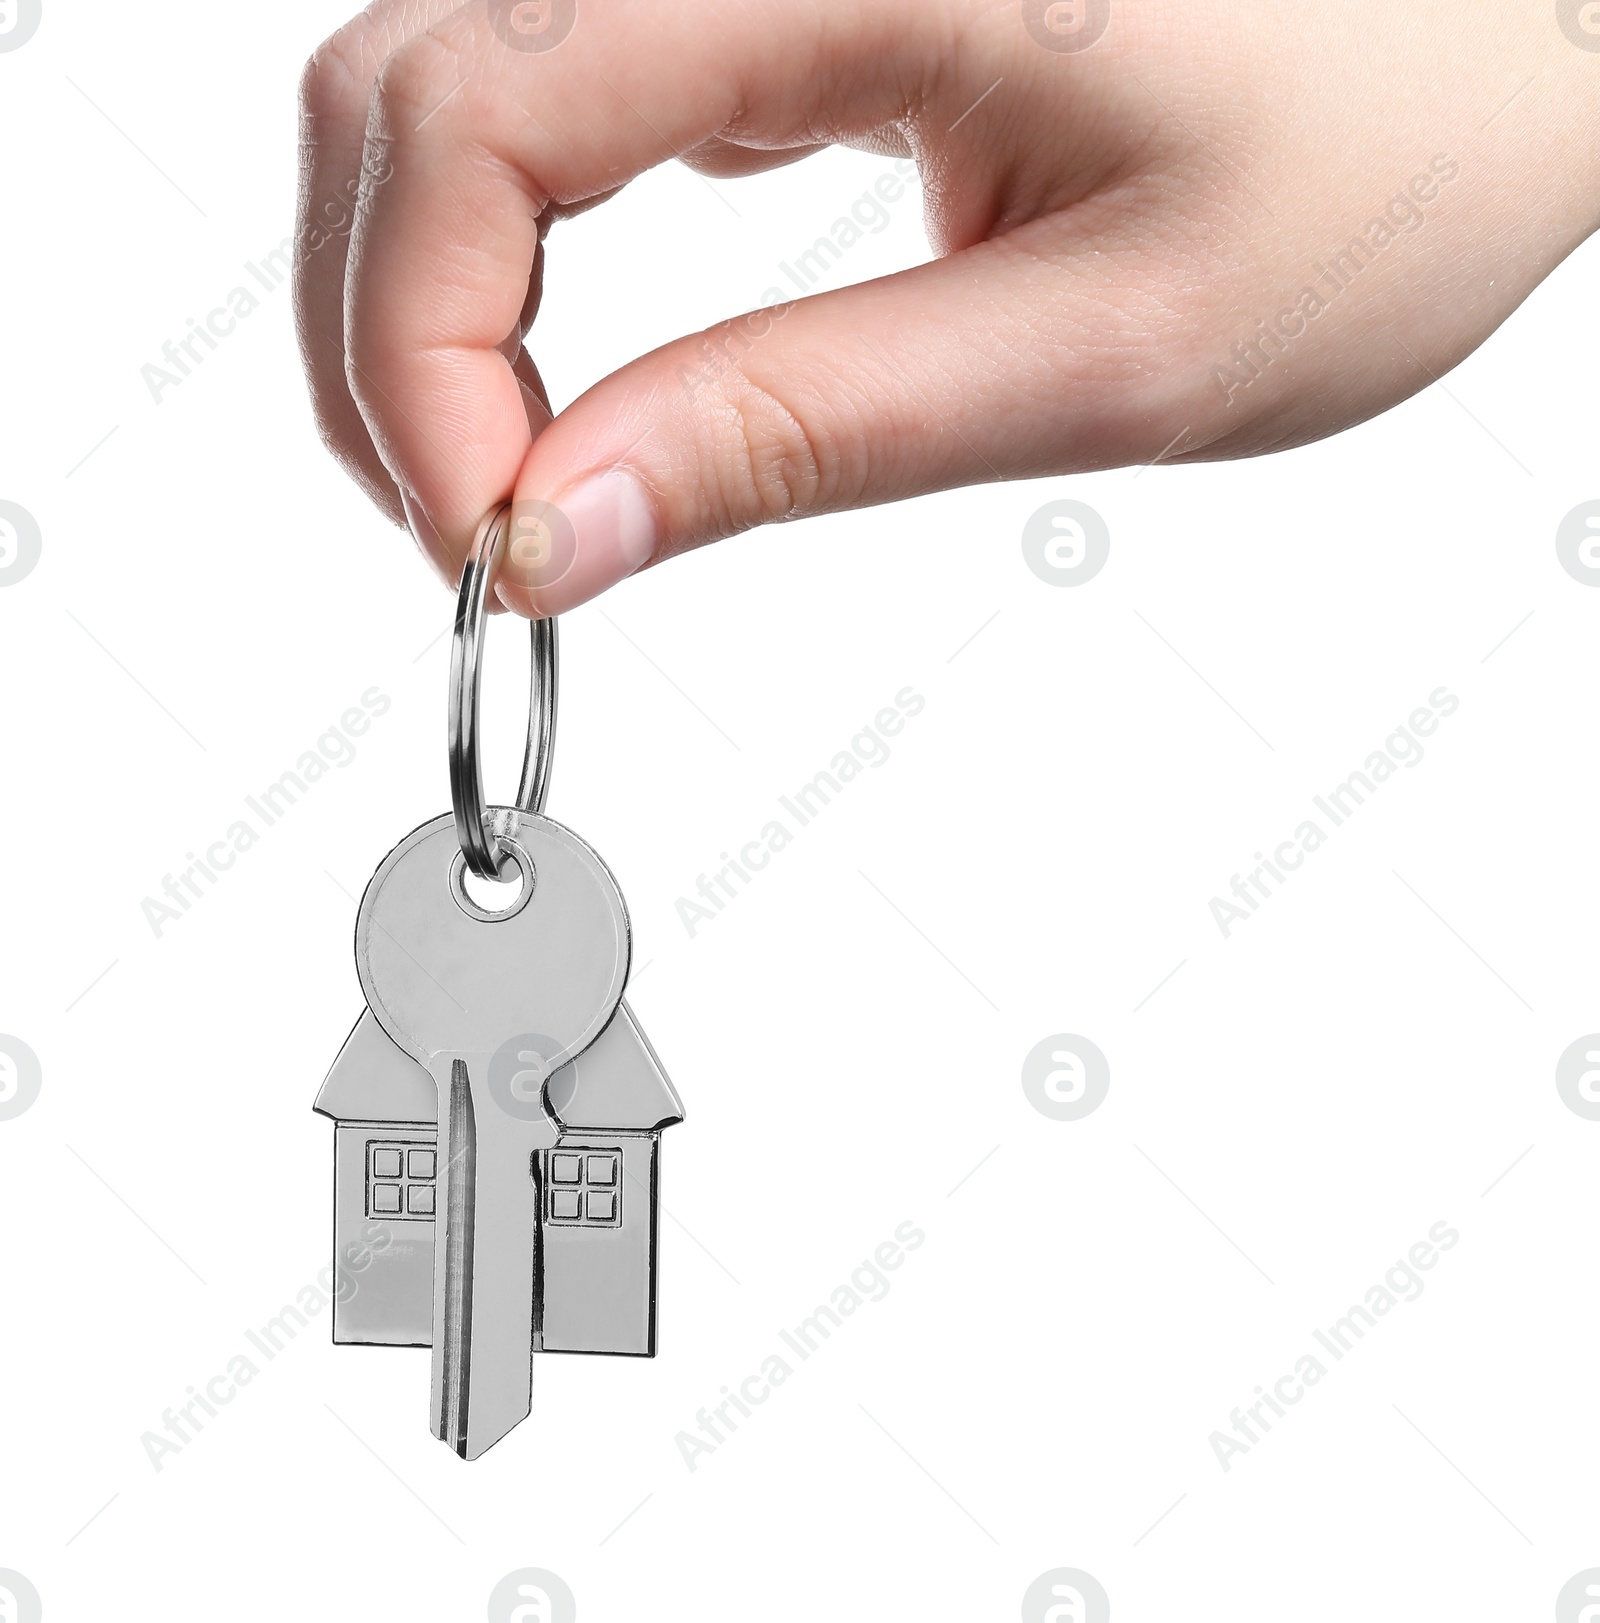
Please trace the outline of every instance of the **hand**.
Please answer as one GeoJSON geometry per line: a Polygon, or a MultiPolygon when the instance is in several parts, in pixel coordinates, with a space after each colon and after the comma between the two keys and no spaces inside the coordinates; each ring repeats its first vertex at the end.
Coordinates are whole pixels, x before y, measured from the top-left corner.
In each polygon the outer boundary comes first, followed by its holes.
{"type": "Polygon", "coordinates": [[[1590,0],[1359,0],[1336,6],[1149,0],[492,0],[378,0],[318,50],[306,71],[297,311],[320,428],[335,454],[453,582],[482,515],[514,492],[518,526],[497,587],[503,604],[527,615],[562,612],[651,562],[764,523],[978,482],[1130,464],[1252,455],[1307,442],[1354,424],[1417,391],[1474,349],[1600,221],[1600,5],[1590,0]],[[908,272],[737,318],[631,362],[554,417],[523,338],[535,324],[548,229],[673,155],[715,177],[756,173],[835,141],[916,160],[936,259],[908,272]]]}

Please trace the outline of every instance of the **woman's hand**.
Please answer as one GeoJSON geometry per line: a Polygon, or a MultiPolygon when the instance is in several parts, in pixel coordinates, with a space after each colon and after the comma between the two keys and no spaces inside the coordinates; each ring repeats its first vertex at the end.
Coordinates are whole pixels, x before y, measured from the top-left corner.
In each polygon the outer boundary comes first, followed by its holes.
{"type": "Polygon", "coordinates": [[[1254,0],[686,0],[378,0],[318,50],[306,71],[297,300],[302,344],[323,436],[347,467],[453,582],[484,512],[514,493],[518,507],[499,597],[524,615],[562,612],[648,563],[760,524],[976,482],[1129,464],[1251,455],[1311,441],[1366,418],[1425,386],[1475,348],[1600,221],[1600,0],[1357,0],[1321,7],[1254,0]],[[672,156],[715,176],[751,174],[836,141],[911,159],[921,172],[935,261],[902,274],[748,314],[638,358],[553,418],[523,336],[536,329],[547,228],[672,156]]]}

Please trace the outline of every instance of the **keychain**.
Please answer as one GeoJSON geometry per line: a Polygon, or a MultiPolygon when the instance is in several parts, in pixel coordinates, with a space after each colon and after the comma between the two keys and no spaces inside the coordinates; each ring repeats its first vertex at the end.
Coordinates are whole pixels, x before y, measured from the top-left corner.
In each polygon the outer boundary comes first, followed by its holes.
{"type": "Polygon", "coordinates": [[[556,622],[533,621],[529,732],[516,807],[484,807],[477,724],[487,593],[504,551],[511,508],[507,503],[482,523],[462,577],[452,640],[448,740],[452,812],[416,828],[385,857],[364,892],[356,926],[356,962],[367,1007],[340,1051],[313,1107],[335,1121],[335,1259],[355,1288],[335,1302],[335,1343],[432,1346],[432,1430],[465,1459],[475,1459],[530,1413],[533,1352],[655,1355],[661,1130],[683,1119],[681,1103],[624,1000],[632,941],[626,906],[609,868],[579,837],[544,816],[558,703],[556,622]],[[519,886],[499,911],[479,906],[464,886],[466,871],[519,886]]]}

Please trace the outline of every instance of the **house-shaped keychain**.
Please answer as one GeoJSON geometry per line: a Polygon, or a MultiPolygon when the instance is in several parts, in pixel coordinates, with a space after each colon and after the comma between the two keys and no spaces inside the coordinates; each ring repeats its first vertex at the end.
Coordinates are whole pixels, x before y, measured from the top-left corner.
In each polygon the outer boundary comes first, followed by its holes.
{"type": "MultiPolygon", "coordinates": [[[[683,1118],[681,1102],[624,1002],[606,1028],[582,1054],[548,1076],[543,1103],[560,1135],[530,1169],[537,1186],[536,1255],[538,1275],[533,1351],[654,1356],[656,1342],[660,1133],[683,1118]]],[[[436,1208],[443,1202],[445,1185],[437,1155],[438,1090],[430,1073],[395,1044],[366,1009],[337,1056],[313,1108],[335,1121],[335,1255],[342,1283],[335,1302],[333,1340],[347,1344],[429,1346],[432,1340],[436,1208]]]]}

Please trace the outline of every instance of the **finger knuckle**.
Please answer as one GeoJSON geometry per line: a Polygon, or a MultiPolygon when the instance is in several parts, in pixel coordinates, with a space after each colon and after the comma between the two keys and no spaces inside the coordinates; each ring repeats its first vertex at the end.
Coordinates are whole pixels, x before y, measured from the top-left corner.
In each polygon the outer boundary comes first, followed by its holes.
{"type": "Polygon", "coordinates": [[[390,55],[377,72],[372,103],[380,125],[389,135],[399,138],[413,132],[460,87],[465,73],[458,50],[447,40],[432,32],[413,38],[390,55]]]}
{"type": "Polygon", "coordinates": [[[322,128],[348,119],[352,112],[364,113],[372,81],[381,63],[371,27],[362,16],[340,29],[323,42],[305,63],[300,82],[300,108],[308,133],[313,139],[322,128]]]}
{"type": "Polygon", "coordinates": [[[810,406],[799,392],[781,395],[774,385],[757,378],[741,365],[725,376],[721,393],[719,430],[713,441],[711,484],[728,519],[736,527],[800,516],[829,504],[840,482],[844,466],[836,438],[825,430],[823,414],[810,406]]]}

